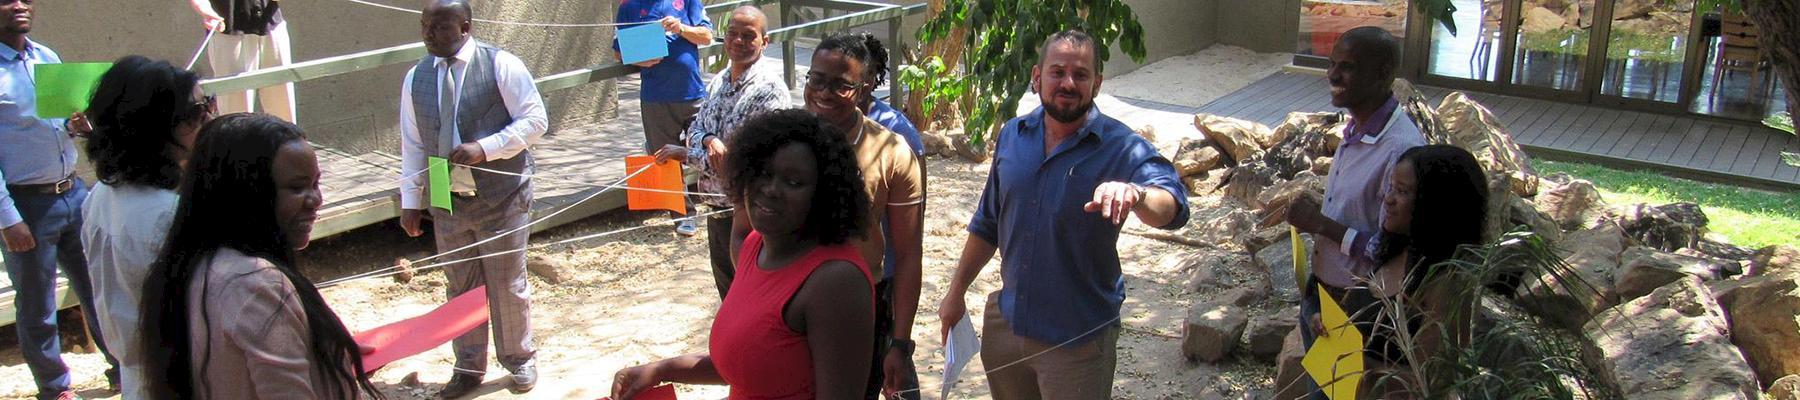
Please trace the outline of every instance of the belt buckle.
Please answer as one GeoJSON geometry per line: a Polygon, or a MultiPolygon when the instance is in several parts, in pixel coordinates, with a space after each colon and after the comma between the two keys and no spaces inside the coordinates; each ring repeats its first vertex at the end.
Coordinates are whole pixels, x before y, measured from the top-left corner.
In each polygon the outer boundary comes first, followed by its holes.
{"type": "Polygon", "coordinates": [[[73,189],[74,183],[72,179],[64,179],[59,181],[54,184],[54,194],[62,194],[69,191],[73,189]]]}

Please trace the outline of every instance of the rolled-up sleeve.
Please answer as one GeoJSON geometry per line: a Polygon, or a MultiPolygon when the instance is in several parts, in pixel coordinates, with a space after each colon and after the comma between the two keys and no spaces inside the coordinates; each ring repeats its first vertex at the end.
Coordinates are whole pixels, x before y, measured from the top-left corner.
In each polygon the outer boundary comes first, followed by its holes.
{"type": "Polygon", "coordinates": [[[1163,188],[1173,196],[1177,204],[1177,212],[1170,222],[1156,228],[1168,230],[1178,229],[1185,225],[1190,218],[1190,214],[1186,191],[1180,181],[1180,175],[1168,160],[1155,152],[1154,148],[1149,148],[1150,155],[1144,158],[1133,173],[1132,182],[1145,186],[1153,186],[1163,188]]]}
{"type": "Polygon", "coordinates": [[[488,160],[506,159],[517,155],[542,138],[548,127],[547,112],[531,75],[521,59],[507,52],[497,52],[494,58],[494,72],[500,96],[514,121],[499,132],[482,138],[477,141],[482,148],[488,160]]]}

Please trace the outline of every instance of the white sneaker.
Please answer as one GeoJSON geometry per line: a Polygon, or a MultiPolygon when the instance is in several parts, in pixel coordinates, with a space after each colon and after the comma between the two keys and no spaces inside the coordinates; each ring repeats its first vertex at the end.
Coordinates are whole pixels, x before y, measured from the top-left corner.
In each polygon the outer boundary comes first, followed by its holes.
{"type": "Polygon", "coordinates": [[[679,221],[676,227],[675,232],[683,236],[691,237],[696,235],[698,231],[697,224],[691,219],[679,221]]]}

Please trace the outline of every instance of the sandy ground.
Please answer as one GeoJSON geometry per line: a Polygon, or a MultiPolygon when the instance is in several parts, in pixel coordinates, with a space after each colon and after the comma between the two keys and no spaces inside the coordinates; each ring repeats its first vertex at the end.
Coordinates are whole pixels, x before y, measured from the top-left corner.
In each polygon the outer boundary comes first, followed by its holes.
{"type": "MultiPolygon", "coordinates": [[[[533,235],[535,244],[629,227],[655,225],[648,229],[531,251],[560,265],[564,281],[555,285],[533,276],[533,321],[542,379],[536,391],[516,397],[503,389],[504,369],[492,363],[481,398],[598,398],[606,395],[614,370],[652,360],[705,349],[710,321],[719,303],[706,262],[704,229],[699,237],[679,238],[658,213],[616,211],[533,235]]],[[[1114,397],[1133,399],[1241,398],[1265,396],[1273,384],[1273,366],[1238,357],[1218,364],[1192,363],[1180,356],[1180,327],[1192,303],[1210,300],[1220,289],[1265,279],[1248,266],[1247,256],[1214,248],[1192,246],[1127,234],[1118,242],[1127,288],[1114,397]],[[1195,283],[1197,273],[1211,281],[1195,283]]],[[[915,357],[926,398],[937,398],[943,360],[936,310],[966,236],[965,229],[989,166],[933,156],[928,164],[931,187],[924,256],[924,291],[914,329],[919,349],[915,357]]],[[[1104,93],[1196,107],[1275,71],[1266,65],[1287,56],[1250,53],[1241,49],[1214,47],[1192,55],[1169,59],[1106,82],[1104,93]]],[[[421,314],[444,301],[443,274],[430,271],[403,285],[386,279],[358,281],[324,290],[325,297],[354,331],[421,314]]],[[[394,224],[378,224],[315,243],[300,255],[309,276],[322,280],[383,267],[396,258],[430,251],[429,242],[405,238],[394,224]]],[[[446,345],[418,356],[391,364],[376,374],[376,383],[390,398],[430,398],[449,378],[452,355],[446,345]]],[[[10,334],[0,337],[0,397],[25,397],[35,390],[10,334]]],[[[96,353],[66,353],[82,396],[105,397],[104,363],[96,353]]],[[[1194,219],[1177,235],[1197,237],[1207,232],[1199,225],[1225,211],[1216,195],[1190,197],[1194,219]]],[[[987,398],[981,362],[977,359],[951,393],[954,398],[987,398]]],[[[966,302],[978,317],[985,294],[1000,288],[997,258],[972,288],[966,302]]],[[[715,386],[681,386],[682,398],[724,398],[727,389],[715,386]]],[[[1160,143],[1188,133],[1159,129],[1160,143]]],[[[1111,113],[1127,104],[1106,100],[1101,110],[1111,113]]],[[[1126,230],[1149,230],[1133,219],[1126,230]]]]}

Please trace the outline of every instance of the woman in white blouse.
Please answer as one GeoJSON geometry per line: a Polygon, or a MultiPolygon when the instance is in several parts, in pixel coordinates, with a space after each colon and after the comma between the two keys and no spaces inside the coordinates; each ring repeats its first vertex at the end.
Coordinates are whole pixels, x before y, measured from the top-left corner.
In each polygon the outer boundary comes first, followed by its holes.
{"type": "Polygon", "coordinates": [[[103,75],[86,113],[93,126],[87,140],[87,150],[100,180],[84,203],[81,236],[93,286],[101,339],[120,366],[117,384],[124,398],[145,398],[143,370],[144,357],[138,333],[141,290],[151,263],[156,259],[178,201],[175,191],[188,153],[201,126],[213,117],[213,100],[199,89],[198,76],[167,63],[138,56],[125,56],[103,75]]]}

